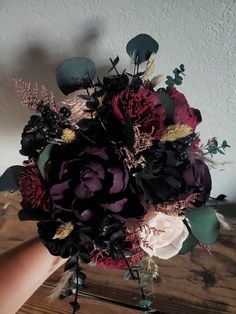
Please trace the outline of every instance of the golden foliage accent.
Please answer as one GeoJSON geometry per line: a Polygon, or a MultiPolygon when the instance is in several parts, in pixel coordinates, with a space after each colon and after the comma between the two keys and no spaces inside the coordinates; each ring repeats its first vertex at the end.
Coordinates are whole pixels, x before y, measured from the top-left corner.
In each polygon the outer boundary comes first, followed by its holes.
{"type": "Polygon", "coordinates": [[[174,124],[176,125],[172,125],[168,126],[165,132],[162,136],[160,140],[161,142],[170,141],[174,141],[180,138],[182,138],[186,137],[192,133],[193,131],[191,127],[187,125],[181,124],[174,124]]]}
{"type": "Polygon", "coordinates": [[[155,76],[151,79],[151,82],[153,86],[153,88],[160,84],[162,81],[164,77],[164,75],[162,74],[155,76]]]}
{"type": "Polygon", "coordinates": [[[76,136],[76,135],[74,131],[70,129],[67,128],[62,131],[62,135],[61,137],[62,141],[68,144],[73,142],[74,140],[75,142],[76,136]]]}
{"type": "Polygon", "coordinates": [[[59,226],[53,238],[51,239],[60,239],[60,240],[64,239],[73,231],[74,227],[74,226],[71,222],[67,222],[59,226]]]}
{"type": "Polygon", "coordinates": [[[151,77],[152,77],[155,70],[156,62],[156,53],[152,53],[150,57],[147,62],[145,71],[143,77],[143,81],[145,81],[151,79],[151,77]]]}

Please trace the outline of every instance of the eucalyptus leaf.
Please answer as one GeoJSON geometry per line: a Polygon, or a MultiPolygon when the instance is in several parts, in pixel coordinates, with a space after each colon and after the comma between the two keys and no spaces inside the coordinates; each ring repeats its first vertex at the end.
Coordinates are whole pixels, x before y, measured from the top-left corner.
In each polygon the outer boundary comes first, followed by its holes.
{"type": "Polygon", "coordinates": [[[182,64],[180,65],[180,69],[183,73],[185,70],[184,64],[182,64]]]}
{"type": "Polygon", "coordinates": [[[190,231],[188,236],[186,240],[184,242],[181,249],[178,254],[180,255],[184,255],[193,250],[193,249],[199,242],[194,236],[191,231],[190,231]]]}
{"type": "Polygon", "coordinates": [[[224,150],[226,147],[230,147],[228,144],[226,140],[225,139],[222,143],[222,145],[221,145],[224,150]]]}
{"type": "Polygon", "coordinates": [[[140,64],[148,60],[150,57],[152,53],[156,53],[159,49],[159,45],[156,40],[155,40],[150,36],[146,34],[140,34],[133,38],[127,43],[126,50],[128,54],[131,58],[134,58],[134,61],[135,65],[140,64]]]}
{"type": "Polygon", "coordinates": [[[214,145],[208,147],[210,148],[208,150],[210,154],[217,154],[217,150],[218,152],[217,147],[218,146],[212,146],[214,145]]]}
{"type": "Polygon", "coordinates": [[[174,80],[174,84],[177,85],[181,85],[183,80],[180,76],[176,76],[174,80]]]}
{"type": "Polygon", "coordinates": [[[168,87],[173,87],[174,85],[174,80],[171,76],[167,76],[167,80],[165,81],[166,85],[170,86],[168,87]]]}
{"type": "Polygon", "coordinates": [[[142,299],[144,300],[140,300],[139,305],[140,303],[140,306],[144,307],[148,307],[153,303],[151,301],[147,299],[142,299]]]}
{"type": "Polygon", "coordinates": [[[141,282],[143,282],[149,279],[150,279],[151,275],[149,274],[145,274],[140,278],[141,282]]]}
{"type": "Polygon", "coordinates": [[[94,79],[96,72],[96,67],[93,61],[87,58],[81,57],[74,57],[76,58],[67,59],[57,67],[55,72],[58,86],[62,91],[65,95],[67,95],[72,92],[81,88],[85,88],[91,86],[91,78],[94,79]]]}
{"type": "Polygon", "coordinates": [[[185,214],[185,217],[188,218],[190,226],[191,226],[191,230],[193,234],[199,242],[200,242],[207,245],[211,245],[212,244],[217,240],[220,227],[220,224],[217,218],[215,211],[212,207],[208,206],[205,206],[192,211],[185,214]]]}
{"type": "Polygon", "coordinates": [[[221,194],[217,196],[215,200],[218,201],[224,201],[227,196],[223,194],[221,194]]]}
{"type": "Polygon", "coordinates": [[[221,148],[217,148],[217,150],[220,154],[224,154],[225,156],[225,152],[220,149],[221,148]]]}
{"type": "Polygon", "coordinates": [[[19,176],[25,168],[24,166],[20,166],[16,165],[8,168],[7,168],[0,178],[0,191],[14,191],[18,189],[18,178],[19,176]]]}
{"type": "Polygon", "coordinates": [[[45,172],[44,168],[45,164],[48,160],[50,157],[52,149],[55,146],[52,144],[48,144],[41,153],[38,160],[38,167],[41,174],[44,179],[45,177],[45,172]]]}
{"type": "Polygon", "coordinates": [[[132,279],[132,278],[131,274],[129,270],[127,270],[124,275],[123,280],[128,280],[132,279]]]}
{"type": "Polygon", "coordinates": [[[70,270],[75,267],[78,263],[78,260],[77,255],[74,255],[70,257],[65,264],[64,269],[64,271],[66,271],[70,270]]]}
{"type": "Polygon", "coordinates": [[[144,282],[139,284],[138,283],[137,288],[143,288],[143,289],[147,287],[148,286],[147,282],[144,282]]]}

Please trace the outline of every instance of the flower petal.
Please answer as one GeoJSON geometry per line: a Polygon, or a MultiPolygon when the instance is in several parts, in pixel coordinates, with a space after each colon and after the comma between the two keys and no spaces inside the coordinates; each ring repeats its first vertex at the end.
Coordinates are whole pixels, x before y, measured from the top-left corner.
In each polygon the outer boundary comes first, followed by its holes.
{"type": "Polygon", "coordinates": [[[119,212],[123,209],[124,205],[127,201],[129,199],[125,198],[120,200],[119,200],[113,203],[107,203],[99,204],[105,209],[107,209],[112,211],[113,212],[119,212]]]}

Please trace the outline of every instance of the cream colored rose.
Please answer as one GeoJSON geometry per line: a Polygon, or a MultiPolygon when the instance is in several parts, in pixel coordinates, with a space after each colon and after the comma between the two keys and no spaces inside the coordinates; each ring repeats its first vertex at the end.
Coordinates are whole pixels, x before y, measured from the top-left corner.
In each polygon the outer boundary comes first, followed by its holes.
{"type": "Polygon", "coordinates": [[[139,230],[140,244],[141,248],[149,255],[158,257],[162,259],[168,259],[174,256],[179,252],[182,247],[183,242],[185,241],[189,233],[187,228],[183,222],[183,217],[165,215],[164,213],[158,212],[154,212],[148,214],[145,218],[143,227],[141,232],[139,230]]]}

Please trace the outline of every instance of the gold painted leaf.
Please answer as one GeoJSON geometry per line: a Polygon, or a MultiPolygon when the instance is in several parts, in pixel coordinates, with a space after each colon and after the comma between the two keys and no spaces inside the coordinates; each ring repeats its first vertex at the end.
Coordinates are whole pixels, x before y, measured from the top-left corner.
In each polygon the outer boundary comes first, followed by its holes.
{"type": "Polygon", "coordinates": [[[164,76],[165,75],[162,74],[158,75],[154,77],[151,79],[151,84],[152,82],[153,87],[155,87],[161,83],[164,77],[164,76]]]}
{"type": "Polygon", "coordinates": [[[162,136],[160,140],[161,142],[170,141],[174,141],[180,138],[183,138],[191,134],[193,131],[191,127],[187,125],[181,124],[174,124],[176,125],[171,125],[167,127],[165,132],[162,136]]]}
{"type": "Polygon", "coordinates": [[[65,238],[73,231],[74,227],[74,226],[71,222],[67,222],[59,226],[53,238],[51,239],[59,239],[61,240],[65,238]]]}

